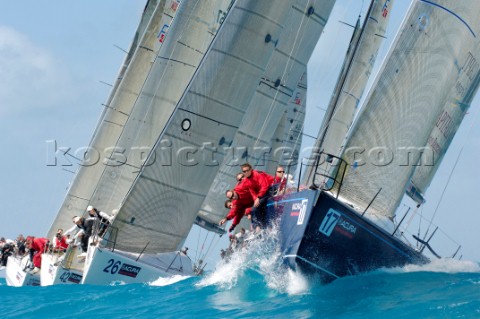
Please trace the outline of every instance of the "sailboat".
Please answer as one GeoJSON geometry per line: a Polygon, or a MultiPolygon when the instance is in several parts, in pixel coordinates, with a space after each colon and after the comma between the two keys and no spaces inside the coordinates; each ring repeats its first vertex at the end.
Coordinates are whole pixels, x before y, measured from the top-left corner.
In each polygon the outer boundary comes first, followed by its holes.
{"type": "MultiPolygon", "coordinates": [[[[156,56],[164,41],[166,32],[177,10],[179,2],[175,0],[164,2],[153,0],[149,0],[146,5],[129,50],[118,74],[117,79],[107,100],[99,122],[89,145],[89,151],[92,155],[97,152],[101,154],[105,153],[114,145],[121,134],[136,99],[151,68],[156,56]]],[[[72,216],[81,215],[89,204],[91,196],[100,180],[104,165],[90,165],[86,163],[81,165],[72,182],[62,205],[48,233],[49,238],[53,237],[58,228],[67,229],[72,226],[72,216]]],[[[79,249],[71,247],[64,253],[44,253],[42,260],[42,285],[73,283],[80,284],[83,278],[84,259],[78,259],[79,249]]],[[[85,158],[89,158],[91,155],[86,154],[85,158]]]]}
{"type": "MultiPolygon", "coordinates": [[[[426,168],[424,154],[429,146],[436,148],[436,154],[444,154],[470,103],[478,88],[479,72],[478,57],[479,5],[477,1],[419,1],[413,2],[355,121],[350,127],[356,105],[345,108],[334,103],[336,109],[327,110],[328,117],[322,126],[317,153],[307,175],[307,187],[297,192],[273,198],[268,208],[281,215],[279,223],[280,248],[286,265],[301,272],[317,274],[321,282],[329,282],[338,278],[384,267],[394,267],[409,264],[423,264],[440,256],[430,244],[430,238],[416,236],[406,239],[407,232],[399,229],[406,213],[399,222],[395,222],[395,215],[405,192],[423,196],[441,160],[438,156],[433,164],[426,168]],[[444,140],[439,140],[439,134],[444,134],[444,140]],[[413,192],[411,184],[417,188],[413,192]]],[[[390,1],[375,1],[366,21],[364,34],[360,35],[357,51],[362,50],[362,40],[367,34],[368,23],[382,21],[382,17],[388,16],[390,1]]],[[[342,85],[341,94],[352,92],[348,84],[359,77],[358,73],[350,71],[342,85]]],[[[360,100],[362,90],[356,90],[352,100],[360,100]]],[[[419,206],[424,202],[420,196],[413,196],[419,206]]],[[[451,257],[457,255],[458,250],[447,256],[451,257]]]]}
{"type": "Polygon", "coordinates": [[[40,272],[32,273],[29,266],[30,264],[30,260],[29,256],[22,257],[18,256],[9,256],[8,259],[7,265],[4,270],[7,285],[12,286],[18,287],[25,286],[40,286],[41,282],[40,272]]]}
{"type": "MultiPolygon", "coordinates": [[[[108,239],[88,249],[82,283],[89,284],[107,284],[113,281],[134,282],[151,281],[161,276],[178,274],[192,275],[191,260],[179,250],[188,234],[203,201],[225,155],[216,151],[217,144],[233,139],[261,82],[278,43],[286,36],[285,25],[295,1],[286,1],[274,7],[267,3],[255,1],[225,2],[225,17],[221,19],[219,29],[209,33],[213,40],[206,50],[194,50],[201,53],[205,52],[192,77],[185,89],[177,85],[168,90],[158,81],[154,66],[132,111],[137,112],[139,103],[144,103],[151,108],[141,109],[140,113],[148,123],[152,122],[152,128],[147,127],[149,134],[142,134],[146,125],[129,127],[129,123],[138,122],[138,117],[131,117],[119,141],[132,139],[138,136],[148,147],[152,137],[154,142],[143,166],[123,165],[119,178],[131,178],[126,173],[135,172],[135,177],[124,195],[121,190],[112,190],[111,195],[119,198],[121,203],[113,201],[120,209],[112,224],[108,239]],[[167,163],[163,162],[164,150],[171,151],[178,156],[167,163]],[[171,91],[182,93],[177,99],[158,98],[171,91]],[[166,108],[158,108],[162,100],[168,101],[166,108]],[[252,43],[256,43],[255,50],[249,49],[252,43]],[[157,115],[164,115],[159,118],[151,117],[157,115]]],[[[200,5],[209,5],[200,1],[182,2],[166,39],[184,40],[171,35],[183,12],[187,12],[190,3],[192,12],[198,13],[200,5]]],[[[182,34],[194,29],[184,25],[178,32],[182,34]]],[[[99,186],[91,201],[95,204],[102,198],[97,198],[99,186]]],[[[300,12],[308,14],[309,5],[300,12]]],[[[209,18],[212,11],[205,9],[209,18]]],[[[111,184],[106,183],[105,189],[111,188],[111,184]]],[[[204,22],[200,19],[190,19],[197,21],[204,22]]],[[[112,171],[110,166],[105,172],[112,171]]]]}

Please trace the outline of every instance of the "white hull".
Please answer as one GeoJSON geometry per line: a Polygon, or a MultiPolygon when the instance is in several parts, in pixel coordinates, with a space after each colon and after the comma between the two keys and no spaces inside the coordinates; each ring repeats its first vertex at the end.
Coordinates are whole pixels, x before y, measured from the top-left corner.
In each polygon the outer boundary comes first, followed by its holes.
{"type": "Polygon", "coordinates": [[[41,286],[46,286],[60,284],[80,284],[82,280],[83,274],[83,267],[78,267],[74,266],[70,263],[70,267],[65,267],[66,261],[62,258],[65,257],[65,258],[69,255],[60,256],[57,254],[48,254],[44,253],[42,256],[41,281],[41,286]]]}
{"type": "Polygon", "coordinates": [[[8,259],[5,278],[6,278],[7,285],[12,286],[18,287],[25,286],[40,286],[40,273],[32,274],[28,272],[24,271],[29,257],[24,257],[22,258],[11,256],[8,259]]]}
{"type": "Polygon", "coordinates": [[[107,249],[91,246],[88,252],[82,284],[107,285],[117,282],[122,283],[145,283],[152,282],[162,277],[170,277],[175,275],[190,276],[194,275],[191,259],[186,256],[178,252],[167,253],[152,255],[143,255],[137,260],[137,256],[129,256],[125,253],[117,251],[113,252],[107,249]]]}

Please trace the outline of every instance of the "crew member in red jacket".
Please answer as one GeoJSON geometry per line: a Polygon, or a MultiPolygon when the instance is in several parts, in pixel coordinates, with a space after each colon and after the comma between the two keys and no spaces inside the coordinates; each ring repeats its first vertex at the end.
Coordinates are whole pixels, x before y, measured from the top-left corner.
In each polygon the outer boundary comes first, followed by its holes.
{"type": "Polygon", "coordinates": [[[237,183],[234,189],[226,191],[226,197],[231,200],[231,204],[224,203],[228,209],[228,205],[232,205],[231,206],[230,210],[226,217],[221,220],[219,224],[222,225],[228,220],[233,219],[232,225],[229,229],[229,232],[233,231],[235,227],[239,224],[244,215],[249,214],[254,201],[249,190],[245,185],[244,179],[237,183]]]}
{"type": "Polygon", "coordinates": [[[253,170],[252,166],[248,163],[240,165],[244,176],[241,184],[248,189],[254,201],[251,213],[252,226],[254,230],[258,231],[262,228],[265,228],[267,223],[266,218],[266,205],[269,195],[269,189],[273,182],[274,177],[264,172],[253,170]]]}
{"type": "Polygon", "coordinates": [[[286,188],[286,182],[285,171],[284,167],[280,166],[277,166],[276,172],[271,186],[275,186],[276,190],[275,189],[276,193],[275,195],[280,195],[284,193],[286,188]]]}
{"type": "Polygon", "coordinates": [[[35,252],[33,259],[34,268],[33,272],[37,272],[41,267],[41,261],[42,255],[45,250],[46,246],[48,245],[49,241],[47,238],[36,238],[32,236],[28,236],[26,240],[26,248],[29,249],[34,250],[35,252]]]}
{"type": "Polygon", "coordinates": [[[67,242],[67,237],[63,235],[63,229],[58,229],[56,234],[55,237],[55,245],[54,247],[56,252],[64,251],[68,248],[69,244],[67,242]]]}

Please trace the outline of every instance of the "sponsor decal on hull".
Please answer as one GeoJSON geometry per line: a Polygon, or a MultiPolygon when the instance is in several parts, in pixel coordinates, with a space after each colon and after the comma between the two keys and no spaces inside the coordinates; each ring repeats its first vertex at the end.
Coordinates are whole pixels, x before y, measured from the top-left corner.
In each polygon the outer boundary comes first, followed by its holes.
{"type": "Polygon", "coordinates": [[[329,237],[334,230],[339,233],[349,238],[353,238],[353,235],[357,232],[357,227],[352,224],[343,217],[341,213],[332,208],[331,207],[323,219],[319,229],[319,231],[326,236],[329,237]]]}
{"type": "Polygon", "coordinates": [[[118,273],[122,275],[128,276],[133,278],[137,277],[137,276],[141,269],[140,267],[135,266],[127,264],[124,263],[118,273]]]}

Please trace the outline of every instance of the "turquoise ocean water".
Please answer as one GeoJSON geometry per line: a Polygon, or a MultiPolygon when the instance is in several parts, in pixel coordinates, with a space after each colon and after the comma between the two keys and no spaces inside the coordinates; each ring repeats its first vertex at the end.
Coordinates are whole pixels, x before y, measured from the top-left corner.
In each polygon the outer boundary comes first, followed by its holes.
{"type": "Polygon", "coordinates": [[[219,264],[216,270],[201,277],[159,279],[153,283],[124,285],[117,283],[110,286],[62,285],[46,287],[7,287],[4,279],[0,279],[0,318],[218,318],[433,318],[480,318],[480,266],[476,263],[465,261],[442,260],[423,267],[409,266],[399,269],[377,271],[353,277],[342,278],[327,285],[321,285],[292,271],[280,271],[271,264],[268,258],[254,262],[239,257],[228,264],[219,264]]]}

